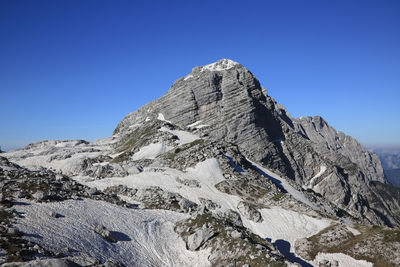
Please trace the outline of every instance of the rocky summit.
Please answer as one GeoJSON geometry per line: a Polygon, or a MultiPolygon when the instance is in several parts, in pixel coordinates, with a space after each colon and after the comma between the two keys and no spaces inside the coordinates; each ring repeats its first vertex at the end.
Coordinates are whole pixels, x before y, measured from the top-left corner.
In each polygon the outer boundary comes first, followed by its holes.
{"type": "Polygon", "coordinates": [[[211,64],[193,68],[191,73],[177,80],[164,96],[127,115],[117,126],[111,137],[92,142],[82,140],[44,141],[31,144],[23,149],[2,153],[0,159],[1,216],[0,229],[1,262],[6,266],[230,266],[358,266],[398,266],[400,251],[400,190],[387,182],[379,158],[351,137],[334,129],[321,116],[292,118],[285,108],[274,100],[251,72],[240,64],[227,58],[211,64]]]}

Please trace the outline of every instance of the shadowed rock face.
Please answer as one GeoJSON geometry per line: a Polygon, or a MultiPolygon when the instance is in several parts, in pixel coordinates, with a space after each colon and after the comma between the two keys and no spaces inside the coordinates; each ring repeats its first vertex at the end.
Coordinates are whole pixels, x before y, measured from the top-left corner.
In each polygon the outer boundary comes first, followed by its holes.
{"type": "Polygon", "coordinates": [[[294,181],[300,186],[306,187],[322,195],[357,217],[361,214],[372,223],[382,223],[383,213],[387,224],[400,225],[400,219],[393,216],[394,212],[387,205],[369,199],[372,194],[369,182],[376,181],[387,184],[381,164],[377,156],[365,149],[353,138],[332,128],[319,116],[293,119],[284,108],[268,95],[254,75],[239,63],[224,59],[215,63],[193,69],[192,73],[183,78],[177,80],[165,95],[125,117],[117,126],[114,133],[123,136],[129,133],[130,126],[143,124],[147,119],[155,120],[161,112],[163,118],[183,128],[189,127],[193,124],[202,125],[201,132],[216,140],[223,140],[238,145],[242,153],[250,159],[261,162],[269,168],[294,181]]]}

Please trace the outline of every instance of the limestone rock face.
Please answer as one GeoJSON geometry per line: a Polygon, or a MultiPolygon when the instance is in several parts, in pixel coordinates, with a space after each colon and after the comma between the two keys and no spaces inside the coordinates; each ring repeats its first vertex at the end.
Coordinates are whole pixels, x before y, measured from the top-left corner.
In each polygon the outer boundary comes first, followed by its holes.
{"type": "Polygon", "coordinates": [[[356,217],[362,216],[372,223],[382,223],[383,219],[388,225],[400,225],[399,219],[392,215],[396,213],[381,197],[377,203],[369,196],[374,195],[369,184],[373,181],[388,184],[378,157],[367,150],[353,138],[335,130],[320,117],[292,118],[285,108],[270,97],[255,76],[247,69],[240,64],[227,59],[223,60],[201,67],[195,67],[190,74],[177,80],[165,95],[126,116],[116,127],[114,134],[122,138],[130,134],[137,125],[143,125],[146,121],[159,120],[168,121],[181,128],[194,130],[215,140],[222,140],[237,145],[242,153],[247,158],[261,163],[268,168],[295,182],[301,187],[311,190],[321,195],[356,217]]]}
{"type": "Polygon", "coordinates": [[[326,121],[321,116],[317,116],[313,117],[303,117],[294,120],[294,123],[296,131],[310,139],[314,147],[322,153],[329,151],[336,152],[329,155],[332,161],[337,160],[337,153],[347,158],[354,163],[365,173],[367,173],[371,180],[379,181],[385,183],[386,183],[386,179],[384,179],[383,169],[377,155],[367,150],[355,139],[350,136],[346,135],[342,132],[338,132],[334,128],[330,127],[326,121]]]}
{"type": "Polygon", "coordinates": [[[143,107],[136,112],[130,114],[121,121],[115,130],[113,134],[122,134],[128,131],[132,125],[143,123],[147,118],[157,116],[160,112],[165,119],[183,128],[200,121],[205,132],[209,135],[218,140],[222,139],[237,144],[250,157],[258,161],[266,162],[283,173],[287,172],[286,167],[280,156],[279,148],[273,141],[283,137],[280,121],[268,110],[269,106],[268,99],[259,82],[253,74],[241,65],[232,61],[223,60],[216,63],[200,67],[194,68],[192,73],[187,76],[176,81],[167,93],[161,98],[143,107]]]}

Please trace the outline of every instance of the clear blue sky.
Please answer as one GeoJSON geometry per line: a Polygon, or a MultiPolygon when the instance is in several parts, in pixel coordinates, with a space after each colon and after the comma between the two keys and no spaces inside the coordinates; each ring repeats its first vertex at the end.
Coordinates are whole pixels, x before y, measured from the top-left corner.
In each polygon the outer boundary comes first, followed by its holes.
{"type": "Polygon", "coordinates": [[[239,62],[251,70],[279,103],[284,104],[292,116],[321,115],[335,128],[355,137],[364,144],[400,144],[400,1],[350,1],[297,1],[123,1],[81,0],[77,1],[1,0],[0,6],[0,102],[2,111],[0,117],[0,145],[4,150],[20,147],[31,142],[46,139],[72,139],[79,138],[91,140],[110,136],[117,123],[128,113],[165,93],[175,80],[189,73],[194,66],[207,64],[223,58],[229,58],[239,62]]]}

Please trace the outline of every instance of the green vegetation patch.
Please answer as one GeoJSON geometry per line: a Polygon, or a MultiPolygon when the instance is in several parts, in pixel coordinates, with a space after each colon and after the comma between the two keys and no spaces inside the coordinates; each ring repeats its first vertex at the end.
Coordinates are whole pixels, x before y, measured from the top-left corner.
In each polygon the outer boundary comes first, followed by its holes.
{"type": "Polygon", "coordinates": [[[279,201],[284,195],[285,197],[285,193],[281,192],[282,193],[279,193],[273,196],[272,199],[272,200],[277,201],[279,201]]]}
{"type": "Polygon", "coordinates": [[[157,131],[157,124],[152,124],[143,127],[139,127],[135,129],[132,133],[128,134],[118,146],[117,150],[118,152],[129,151],[133,149],[139,143],[157,131]]]}

